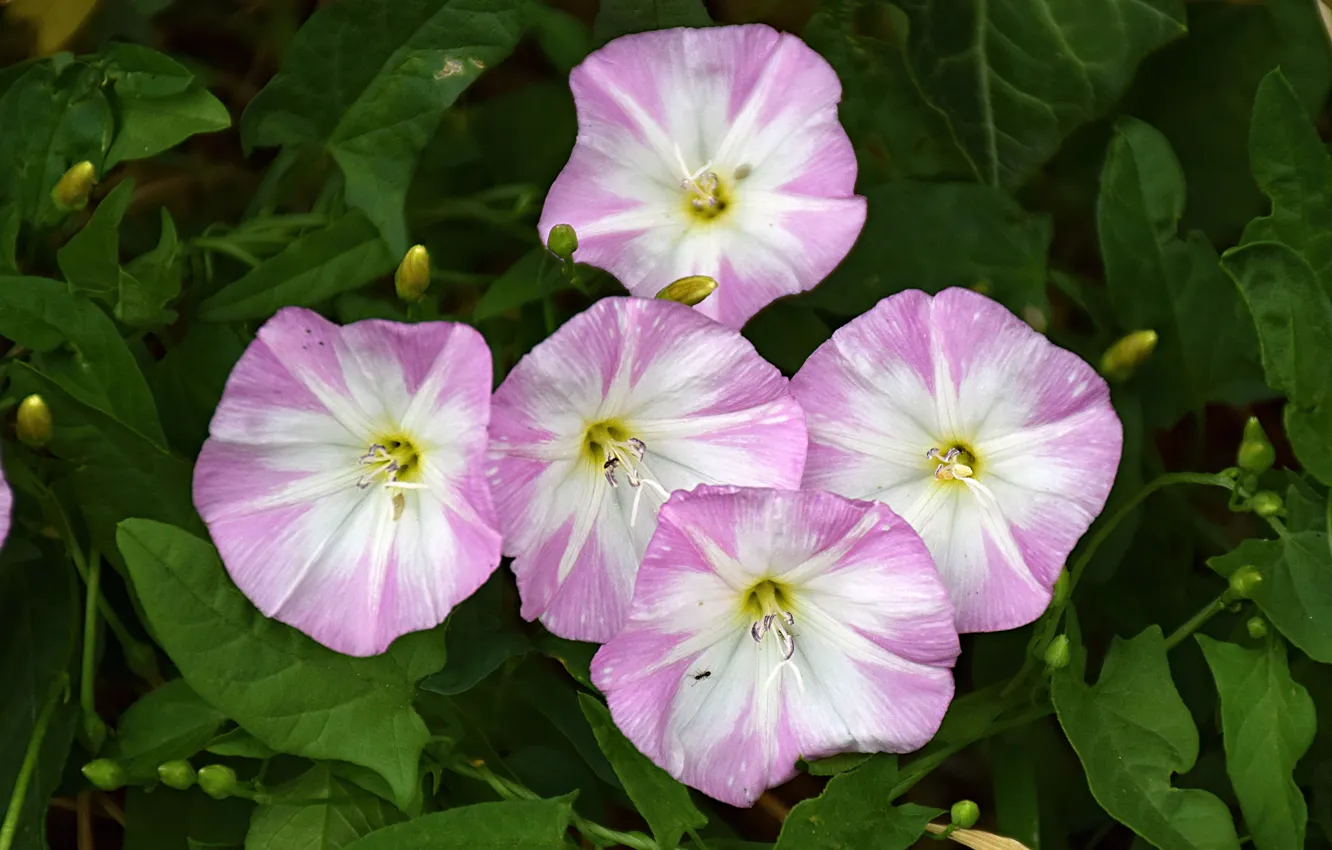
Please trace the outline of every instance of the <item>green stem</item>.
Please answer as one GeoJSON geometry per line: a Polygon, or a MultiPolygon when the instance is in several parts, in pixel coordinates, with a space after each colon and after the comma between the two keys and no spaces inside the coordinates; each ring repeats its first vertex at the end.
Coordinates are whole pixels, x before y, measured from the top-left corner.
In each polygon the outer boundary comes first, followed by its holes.
{"type": "Polygon", "coordinates": [[[1165,649],[1168,651],[1174,648],[1214,616],[1222,611],[1234,601],[1234,597],[1230,590],[1227,590],[1210,603],[1201,609],[1165,639],[1165,649]]]}
{"type": "Polygon", "coordinates": [[[0,827],[0,850],[9,850],[13,845],[28,789],[40,755],[41,746],[58,700],[67,683],[66,676],[62,674],[54,680],[46,701],[35,723],[22,763],[15,781],[4,820],[0,827]]]}
{"type": "MultiPolygon", "coordinates": [[[[498,776],[484,764],[471,764],[461,761],[455,761],[444,765],[446,769],[458,774],[484,782],[492,788],[501,798],[509,800],[534,800],[541,799],[539,795],[517,782],[498,776]]],[[[611,829],[584,818],[575,811],[572,815],[572,825],[588,838],[596,838],[639,850],[656,850],[657,844],[649,835],[637,832],[624,832],[611,829]]]]}
{"type": "Polygon", "coordinates": [[[543,251],[538,274],[538,284],[542,295],[544,323],[547,335],[553,334],[555,327],[555,314],[551,288],[547,282],[546,272],[550,255],[548,251],[543,251]]]}
{"type": "Polygon", "coordinates": [[[938,751],[911,761],[899,774],[899,780],[893,787],[888,796],[889,801],[895,800],[906,792],[927,775],[958,752],[979,741],[1008,730],[1020,727],[1050,715],[1053,711],[1052,705],[1045,705],[1004,722],[993,725],[980,734],[952,744],[938,751]]]}
{"type": "Polygon", "coordinates": [[[1105,542],[1121,521],[1131,514],[1149,495],[1163,488],[1177,484],[1195,484],[1215,486],[1233,490],[1235,485],[1232,480],[1219,475],[1203,473],[1178,472],[1161,475],[1147,484],[1103,524],[1091,538],[1081,554],[1070,570],[1069,596],[1099,547],[1105,542]]]}
{"type": "MultiPolygon", "coordinates": [[[[98,602],[100,598],[101,557],[94,546],[90,551],[87,564],[86,587],[86,596],[81,674],[80,703],[85,716],[85,724],[92,722],[92,718],[97,716],[95,704],[95,673],[98,602]]],[[[89,742],[95,746],[98,742],[89,742]]]]}
{"type": "Polygon", "coordinates": [[[262,262],[259,258],[225,238],[205,237],[197,237],[190,242],[195,247],[228,255],[252,267],[258,267],[262,262]]]}

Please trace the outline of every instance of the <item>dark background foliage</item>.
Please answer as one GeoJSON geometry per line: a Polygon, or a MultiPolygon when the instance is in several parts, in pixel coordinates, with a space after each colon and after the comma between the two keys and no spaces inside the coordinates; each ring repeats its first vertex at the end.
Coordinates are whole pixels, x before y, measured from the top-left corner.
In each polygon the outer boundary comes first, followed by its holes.
{"type": "Polygon", "coordinates": [[[1332,571],[1326,485],[1332,481],[1332,160],[1324,143],[1332,54],[1317,0],[714,0],[174,0],[13,0],[0,9],[0,427],[6,473],[18,496],[14,528],[0,560],[0,844],[8,848],[297,850],[544,847],[909,848],[961,798],[980,803],[978,827],[1040,849],[1332,847],[1332,571]],[[475,324],[493,347],[498,380],[535,342],[618,283],[592,268],[564,268],[539,245],[534,225],[546,190],[569,154],[577,127],[565,76],[588,51],[623,32],[754,20],[799,33],[838,70],[870,218],[855,250],[817,290],[770,305],[743,331],[787,375],[836,328],[894,291],[967,286],[983,291],[1094,364],[1125,334],[1151,328],[1160,340],[1146,360],[1120,363],[1112,397],[1125,426],[1124,460],[1106,512],[1075,554],[1051,612],[1025,630],[964,637],[956,701],[936,740],[918,754],[822,761],[742,812],[691,793],[645,761],[616,731],[586,672],[594,647],[561,640],[517,618],[514,584],[504,569],[438,629],[404,638],[380,658],[347,660],[260,616],[229,582],[190,503],[190,471],[228,372],[257,327],[281,305],[313,306],[336,320],[446,318],[475,324]],[[181,759],[233,769],[242,785],[221,799],[159,783],[158,765],[181,759]],[[426,300],[411,309],[395,297],[391,272],[411,243],[428,246],[434,269],[426,300]],[[64,214],[50,196],[65,169],[86,159],[101,177],[86,211],[64,214]],[[1255,416],[1276,448],[1273,470],[1233,469],[1248,417],[1255,416]],[[55,423],[48,440],[18,427],[18,403],[38,393],[55,423]],[[96,756],[116,762],[121,789],[98,791],[79,771],[96,756]],[[1250,565],[1263,580],[1244,594],[1226,582],[1250,565]],[[1253,511],[1259,489],[1281,497],[1281,511],[1253,511]]]}

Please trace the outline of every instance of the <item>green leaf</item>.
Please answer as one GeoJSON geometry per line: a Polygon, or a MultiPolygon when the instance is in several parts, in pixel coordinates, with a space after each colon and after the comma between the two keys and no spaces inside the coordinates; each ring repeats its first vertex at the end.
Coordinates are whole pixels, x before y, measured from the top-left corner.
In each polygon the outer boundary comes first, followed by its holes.
{"type": "Polygon", "coordinates": [[[67,168],[86,159],[101,171],[103,156],[111,144],[113,121],[111,108],[100,87],[100,71],[76,61],[57,71],[56,62],[44,61],[34,64],[0,96],[0,127],[22,127],[22,132],[0,132],[0,198],[17,202],[24,220],[47,225],[62,218],[49,195],[67,168]]]}
{"type": "Polygon", "coordinates": [[[19,208],[16,202],[0,206],[0,275],[15,275],[19,273],[17,256],[18,242],[21,224],[21,217],[19,208]]]}
{"type": "Polygon", "coordinates": [[[247,850],[339,850],[362,836],[403,820],[403,816],[385,801],[334,775],[328,764],[320,763],[304,774],[288,783],[272,789],[272,801],[258,807],[252,818],[245,845],[247,850]]]}
{"type": "Polygon", "coordinates": [[[351,850],[566,850],[565,833],[572,819],[573,810],[569,798],[549,800],[491,802],[459,807],[427,815],[374,832],[348,845],[351,850]]]}
{"type": "Polygon", "coordinates": [[[1126,118],[1117,123],[1102,175],[1097,218],[1108,292],[1122,331],[1153,328],[1160,335],[1157,350],[1139,372],[1150,422],[1168,428],[1187,412],[1200,410],[1207,402],[1225,398],[1227,385],[1257,379],[1257,346],[1250,321],[1229,278],[1223,272],[1207,237],[1195,231],[1184,241],[1177,232],[1185,201],[1183,173],[1163,135],[1138,120],[1126,118]]]}
{"type": "Polygon", "coordinates": [[[887,5],[860,0],[856,2],[831,3],[811,17],[801,36],[833,66],[844,88],[838,116],[856,147],[861,184],[900,179],[964,179],[973,176],[972,168],[954,139],[945,116],[925,100],[915,82],[887,5]],[[861,30],[867,21],[879,25],[867,32],[861,30]]]}
{"type": "Polygon", "coordinates": [[[543,716],[560,734],[564,736],[597,776],[612,787],[621,787],[616,773],[603,753],[603,749],[580,704],[581,693],[569,680],[559,676],[547,665],[542,664],[534,659],[521,666],[511,680],[510,686],[522,702],[543,716]]]}
{"type": "Polygon", "coordinates": [[[1284,412],[1287,435],[1298,458],[1308,471],[1325,483],[1332,482],[1332,292],[1321,283],[1306,258],[1279,242],[1251,242],[1227,252],[1222,263],[1236,281],[1256,323],[1267,383],[1289,397],[1284,412]]]}
{"type": "Polygon", "coordinates": [[[121,761],[133,778],[156,780],[156,768],[163,762],[190,757],[203,750],[227,718],[195,693],[183,679],[176,679],[151,691],[126,710],[119,719],[113,748],[108,755],[121,761]]]}
{"type": "Polygon", "coordinates": [[[204,301],[199,308],[200,317],[209,321],[228,321],[266,318],[283,306],[312,306],[339,294],[359,287],[393,270],[397,263],[369,220],[359,212],[351,212],[326,227],[296,239],[281,252],[204,301]]]}
{"type": "Polygon", "coordinates": [[[598,648],[597,644],[575,641],[559,637],[544,631],[535,638],[534,643],[541,653],[559,662],[564,668],[579,684],[596,693],[597,689],[591,679],[590,664],[598,648]]]}
{"type": "Polygon", "coordinates": [[[197,788],[182,792],[162,787],[149,790],[138,786],[129,788],[126,794],[124,850],[201,850],[205,848],[241,848],[254,806],[251,801],[236,797],[216,801],[197,788]]]}
{"type": "Polygon", "coordinates": [[[1184,217],[1185,229],[1201,228],[1216,245],[1231,245],[1246,223],[1263,209],[1264,200],[1250,176],[1248,141],[1255,93],[1262,78],[1274,67],[1281,67],[1310,111],[1320,109],[1332,84],[1332,49],[1315,3],[1304,0],[1269,0],[1263,3],[1187,3],[1189,37],[1178,40],[1145,61],[1126,100],[1126,110],[1163,132],[1181,161],[1188,179],[1188,202],[1184,217]],[[1216,56],[1226,56],[1224,63],[1214,61],[1216,56]]]}
{"type": "Polygon", "coordinates": [[[195,457],[207,436],[210,421],[223,392],[226,381],[245,348],[245,343],[235,329],[228,325],[198,322],[192,323],[180,344],[169,351],[153,368],[148,377],[158,405],[163,414],[163,425],[172,447],[187,457],[195,457]]]}
{"type": "Polygon", "coordinates": [[[236,727],[212,739],[205,747],[206,751],[215,755],[264,760],[279,755],[276,751],[264,744],[242,728],[236,727]]]}
{"type": "Polygon", "coordinates": [[[834,776],[859,767],[871,758],[873,754],[859,753],[844,753],[806,763],[803,759],[798,762],[798,768],[816,776],[834,776]]]}
{"type": "Polygon", "coordinates": [[[1252,649],[1212,639],[1200,634],[1195,636],[1212,670],[1220,697],[1227,772],[1236,791],[1245,822],[1258,850],[1299,850],[1304,847],[1307,810],[1303,796],[1292,776],[1297,762],[1312,744],[1316,729],[1315,705],[1306,690],[1292,680],[1283,642],[1269,639],[1264,647],[1252,649]]]}
{"type": "Polygon", "coordinates": [[[443,665],[443,645],[438,631],[414,633],[399,640],[384,655],[356,659],[335,653],[289,627],[263,617],[230,582],[214,549],[204,541],[171,526],[140,519],[122,522],[117,540],[155,635],[193,689],[272,749],[312,758],[343,760],[375,770],[388,782],[400,807],[405,809],[418,792],[418,760],[429,733],[412,706],[416,681],[443,665]]]}
{"type": "Polygon", "coordinates": [[[803,801],[794,806],[785,821],[774,850],[844,850],[873,847],[877,850],[906,850],[920,838],[929,822],[942,814],[941,810],[911,804],[892,806],[888,793],[897,779],[897,763],[895,757],[880,755],[872,758],[859,767],[832,777],[821,796],[803,801]]]}
{"type": "Polygon", "coordinates": [[[1210,558],[1207,565],[1227,578],[1242,566],[1252,565],[1261,571],[1264,580],[1254,589],[1251,597],[1267,617],[1290,642],[1320,663],[1332,663],[1332,583],[1327,580],[1332,571],[1332,554],[1327,533],[1305,531],[1298,533],[1290,533],[1277,540],[1248,539],[1227,555],[1210,558]]]}
{"type": "MultiPolygon", "coordinates": [[[[69,673],[78,642],[80,607],[69,565],[59,561],[43,563],[32,546],[11,537],[0,556],[0,682],[4,682],[4,709],[0,713],[0,799],[8,807],[37,721],[59,681],[69,673]]],[[[15,834],[16,848],[46,848],[44,837],[48,802],[61,778],[77,715],[76,701],[66,702],[67,692],[55,692],[56,711],[49,720],[21,806],[15,834]]]]}
{"type": "Polygon", "coordinates": [[[186,67],[169,56],[141,45],[123,42],[113,42],[101,52],[108,64],[107,75],[113,82],[116,93],[123,97],[155,99],[167,98],[184,93],[190,88],[195,79],[194,74],[186,67]]]}
{"type": "Polygon", "coordinates": [[[1228,809],[1222,801],[1205,791],[1172,787],[1171,775],[1189,772],[1198,757],[1198,732],[1172,681],[1161,629],[1154,625],[1129,641],[1115,637],[1096,685],[1087,686],[1070,666],[1054,674],[1051,692],[1060,723],[1082,763],[1093,795],[1107,812],[1162,850],[1223,850],[1240,847],[1228,809]]]}
{"type": "Polygon", "coordinates": [[[155,98],[120,98],[114,103],[118,126],[116,137],[106,157],[106,169],[124,161],[147,158],[168,150],[193,135],[221,131],[231,126],[231,119],[226,107],[206,89],[194,89],[171,97],[155,98]]]}
{"type": "Polygon", "coordinates": [[[957,139],[980,181],[995,187],[1015,187],[1053,154],[1070,131],[1105,112],[1126,89],[1140,60],[1150,52],[1185,33],[1183,6],[1179,0],[1084,0],[1073,4],[1050,0],[967,0],[960,2],[901,0],[898,4],[910,18],[909,56],[924,95],[947,115],[957,139]]]}
{"type": "Polygon", "coordinates": [[[472,312],[471,321],[475,323],[496,317],[543,298],[543,284],[551,294],[567,289],[570,285],[559,269],[558,261],[551,257],[544,247],[537,247],[525,254],[490,284],[475,305],[472,312]]]}
{"type": "Polygon", "coordinates": [[[678,27],[708,27],[712,22],[702,0],[602,0],[593,25],[594,36],[602,43],[627,34],[678,27]]]}
{"type": "Polygon", "coordinates": [[[166,443],[153,400],[144,377],[112,321],[91,303],[70,293],[64,285],[50,279],[31,277],[0,277],[0,334],[39,352],[31,363],[80,402],[119,420],[158,446],[166,443]],[[68,342],[70,351],[64,350],[60,343],[68,342]]]}
{"type": "Polygon", "coordinates": [[[152,250],[135,258],[125,266],[125,271],[138,285],[123,292],[116,310],[117,317],[127,324],[137,326],[168,323],[175,319],[176,313],[162,309],[180,294],[182,275],[182,255],[174,222],[168,210],[164,207],[160,208],[161,230],[158,245],[152,250]]]}
{"type": "Polygon", "coordinates": [[[467,691],[507,661],[524,655],[531,647],[531,643],[521,630],[512,606],[505,606],[504,594],[508,586],[507,578],[497,571],[485,584],[451,613],[446,624],[446,644],[449,656],[443,670],[422,681],[420,688],[446,695],[454,695],[467,691]]]}
{"type": "Polygon", "coordinates": [[[884,297],[908,289],[922,289],[933,293],[952,286],[975,287],[1017,312],[1045,306],[1046,262],[1053,229],[1048,217],[1026,213],[1006,192],[972,184],[937,184],[908,181],[897,181],[863,191],[868,201],[868,219],[860,238],[842,264],[815,290],[797,300],[841,316],[858,316],[884,297]]]}
{"type": "Polygon", "coordinates": [[[57,253],[57,261],[72,291],[114,306],[118,305],[126,292],[138,286],[138,282],[121,268],[119,261],[119,228],[133,195],[134,182],[131,178],[118,184],[97,206],[87,223],[57,253]]]}
{"type": "Polygon", "coordinates": [[[579,702],[602,750],[611,764],[629,796],[650,827],[659,847],[665,850],[677,847],[685,832],[706,826],[707,818],[692,802],[688,789],[643,755],[616,727],[606,706],[589,694],[579,694],[579,702]]]}
{"type": "Polygon", "coordinates": [[[444,113],[484,69],[500,62],[514,49],[521,31],[520,0],[368,0],[350,4],[330,4],[318,10],[303,26],[287,51],[281,72],[249,103],[241,122],[246,146],[316,145],[324,148],[338,164],[346,179],[346,201],[372,221],[396,258],[408,248],[403,207],[418,159],[444,113]]]}

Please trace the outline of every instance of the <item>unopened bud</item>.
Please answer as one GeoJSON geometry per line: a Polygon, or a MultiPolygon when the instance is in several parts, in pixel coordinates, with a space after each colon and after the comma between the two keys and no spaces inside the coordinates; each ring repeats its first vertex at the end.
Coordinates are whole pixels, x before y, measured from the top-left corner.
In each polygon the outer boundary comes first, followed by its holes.
{"type": "Polygon", "coordinates": [[[149,643],[136,641],[123,647],[126,663],[131,672],[145,681],[152,683],[162,681],[155,651],[149,643]]]}
{"type": "Polygon", "coordinates": [[[1070,646],[1068,637],[1063,633],[1053,638],[1045,650],[1044,659],[1047,668],[1054,670],[1062,669],[1067,666],[1070,660],[1070,646]]]}
{"type": "Polygon", "coordinates": [[[689,306],[694,306],[700,303],[713,293],[718,287],[717,281],[711,277],[700,275],[695,275],[676,280],[658,292],[655,297],[658,299],[674,301],[689,306]]]}
{"type": "Polygon", "coordinates": [[[52,429],[52,419],[49,407],[40,395],[32,394],[24,398],[18,407],[16,429],[19,440],[32,447],[40,447],[50,440],[52,429]]]}
{"type": "Polygon", "coordinates": [[[396,294],[403,300],[409,302],[419,302],[424,296],[430,284],[430,258],[426,248],[420,244],[410,247],[394,274],[396,294]]]}
{"type": "Polygon", "coordinates": [[[1275,516],[1283,510],[1283,501],[1277,493],[1270,491],[1260,491],[1251,498],[1251,506],[1258,515],[1265,518],[1275,516]]]}
{"type": "Polygon", "coordinates": [[[951,824],[961,829],[966,829],[975,825],[979,818],[980,812],[978,805],[970,800],[960,800],[953,805],[950,812],[951,824]]]}
{"type": "Polygon", "coordinates": [[[197,781],[200,788],[210,796],[216,799],[223,799],[234,795],[238,785],[237,777],[233,769],[224,765],[214,764],[201,767],[197,773],[197,781]]]}
{"type": "Polygon", "coordinates": [[[1237,455],[1238,466],[1245,471],[1254,475],[1259,475],[1271,468],[1275,460],[1275,451],[1257,417],[1250,417],[1245,424],[1241,443],[1237,455]]]}
{"type": "Polygon", "coordinates": [[[93,786],[103,791],[114,791],[124,786],[128,779],[127,773],[120,763],[111,759],[97,759],[82,766],[82,773],[93,786]]]}
{"type": "Polygon", "coordinates": [[[572,261],[572,256],[578,248],[578,239],[574,228],[567,224],[558,224],[552,227],[547,240],[547,248],[558,257],[567,262],[572,261]]]}
{"type": "Polygon", "coordinates": [[[168,787],[178,790],[187,790],[195,783],[197,776],[196,771],[188,761],[182,760],[175,760],[160,764],[157,770],[158,776],[162,783],[168,787]]]}
{"type": "Polygon", "coordinates": [[[1261,639],[1266,637],[1268,633],[1267,622],[1261,617],[1256,616],[1249,619],[1246,623],[1246,629],[1250,637],[1256,640],[1261,639]]]}
{"type": "Polygon", "coordinates": [[[51,191],[51,198],[56,207],[65,212],[77,211],[86,207],[92,191],[97,182],[96,169],[90,161],[82,161],[69,168],[51,191]]]}
{"type": "Polygon", "coordinates": [[[1113,344],[1104,354],[1100,363],[1100,373],[1111,381],[1124,381],[1131,377],[1153,352],[1158,340],[1158,335],[1153,329],[1135,331],[1125,336],[1113,344]]]}
{"type": "Polygon", "coordinates": [[[1250,565],[1240,567],[1229,578],[1229,595],[1236,599],[1248,599],[1264,579],[1258,569],[1250,565]]]}

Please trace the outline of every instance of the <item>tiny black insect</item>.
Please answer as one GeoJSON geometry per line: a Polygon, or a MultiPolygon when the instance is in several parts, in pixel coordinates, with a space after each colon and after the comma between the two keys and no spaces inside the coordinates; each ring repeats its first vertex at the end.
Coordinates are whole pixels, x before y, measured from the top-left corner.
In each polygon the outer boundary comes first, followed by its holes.
{"type": "Polygon", "coordinates": [[[712,675],[711,671],[705,670],[704,671],[691,675],[695,681],[700,681],[706,679],[712,675]]]}

